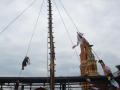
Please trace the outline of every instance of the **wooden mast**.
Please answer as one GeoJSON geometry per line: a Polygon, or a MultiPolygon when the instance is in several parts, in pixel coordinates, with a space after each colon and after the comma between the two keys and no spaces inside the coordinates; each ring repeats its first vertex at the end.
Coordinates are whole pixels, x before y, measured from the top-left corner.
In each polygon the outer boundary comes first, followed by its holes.
{"type": "Polygon", "coordinates": [[[48,13],[49,11],[48,16],[49,14],[48,21],[48,25],[49,23],[48,27],[49,31],[48,34],[49,32],[49,37],[47,38],[49,38],[50,52],[50,90],[54,90],[55,88],[55,83],[54,85],[55,81],[55,77],[54,79],[55,75],[55,71],[54,73],[55,69],[55,62],[54,64],[55,56],[55,52],[54,47],[55,49],[54,44],[53,37],[54,39],[53,35],[53,31],[51,30],[53,30],[52,23],[52,5],[51,0],[48,0],[48,13]]]}

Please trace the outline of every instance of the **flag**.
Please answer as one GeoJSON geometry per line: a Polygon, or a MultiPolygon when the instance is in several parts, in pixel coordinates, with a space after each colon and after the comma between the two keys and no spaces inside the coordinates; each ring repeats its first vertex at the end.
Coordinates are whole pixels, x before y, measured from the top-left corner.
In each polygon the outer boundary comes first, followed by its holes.
{"type": "Polygon", "coordinates": [[[83,38],[83,34],[79,32],[77,32],[77,44],[72,47],[73,49],[79,45],[83,38]]]}

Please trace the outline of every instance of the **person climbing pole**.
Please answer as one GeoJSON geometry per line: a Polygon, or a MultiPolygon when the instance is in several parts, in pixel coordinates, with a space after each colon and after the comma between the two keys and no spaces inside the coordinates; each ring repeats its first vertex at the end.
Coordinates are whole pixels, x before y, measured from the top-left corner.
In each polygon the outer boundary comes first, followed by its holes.
{"type": "Polygon", "coordinates": [[[25,67],[30,64],[30,60],[28,56],[26,56],[23,61],[22,64],[22,70],[24,70],[24,66],[25,67]]]}

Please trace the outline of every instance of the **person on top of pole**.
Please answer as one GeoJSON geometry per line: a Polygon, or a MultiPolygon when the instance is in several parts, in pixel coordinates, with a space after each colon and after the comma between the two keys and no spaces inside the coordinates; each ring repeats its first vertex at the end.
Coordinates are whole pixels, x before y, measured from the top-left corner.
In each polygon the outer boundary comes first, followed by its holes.
{"type": "Polygon", "coordinates": [[[104,73],[107,77],[107,78],[111,85],[115,87],[116,88],[118,89],[116,90],[120,90],[120,86],[119,85],[115,79],[115,78],[112,73],[111,69],[107,66],[105,64],[103,61],[104,60],[99,60],[98,62],[100,63],[103,69],[104,73]]]}
{"type": "Polygon", "coordinates": [[[22,70],[24,70],[24,66],[25,67],[30,64],[30,60],[28,56],[26,56],[23,61],[22,64],[22,70]]]}

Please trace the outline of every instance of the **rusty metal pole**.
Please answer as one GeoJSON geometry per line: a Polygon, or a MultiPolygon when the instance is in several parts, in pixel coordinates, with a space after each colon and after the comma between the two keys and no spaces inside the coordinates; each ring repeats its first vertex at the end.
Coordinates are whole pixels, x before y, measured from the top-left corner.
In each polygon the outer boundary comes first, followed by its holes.
{"type": "Polygon", "coordinates": [[[51,30],[53,30],[52,23],[53,25],[52,20],[52,5],[51,0],[48,0],[48,10],[49,14],[48,12],[49,17],[48,18],[48,22],[49,26],[48,27],[49,31],[48,34],[49,32],[49,37],[47,38],[49,38],[50,52],[50,90],[54,90],[55,88],[55,83],[54,85],[55,81],[55,62],[54,64],[55,56],[55,52],[54,47],[55,49],[54,44],[53,37],[54,39],[53,35],[53,31],[51,30]]]}

